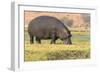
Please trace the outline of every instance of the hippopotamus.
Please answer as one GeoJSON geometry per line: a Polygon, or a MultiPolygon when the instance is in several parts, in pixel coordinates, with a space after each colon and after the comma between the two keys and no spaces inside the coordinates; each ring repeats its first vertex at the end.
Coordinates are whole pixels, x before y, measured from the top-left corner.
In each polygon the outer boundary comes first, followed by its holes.
{"type": "Polygon", "coordinates": [[[28,27],[28,33],[30,37],[30,42],[31,44],[34,43],[34,36],[36,41],[37,42],[41,44],[41,40],[44,39],[51,39],[51,44],[56,44],[56,40],[59,39],[61,39],[62,40],[64,44],[72,44],[71,39],[71,35],[72,37],[70,30],[65,26],[63,22],[62,22],[58,19],[56,17],[50,16],[39,16],[35,18],[30,21],[28,27]]]}

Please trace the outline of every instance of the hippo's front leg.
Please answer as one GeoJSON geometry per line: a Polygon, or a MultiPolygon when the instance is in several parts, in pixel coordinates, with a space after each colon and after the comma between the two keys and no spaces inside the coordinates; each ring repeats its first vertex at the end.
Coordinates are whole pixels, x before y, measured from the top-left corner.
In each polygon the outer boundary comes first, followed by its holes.
{"type": "Polygon", "coordinates": [[[57,40],[53,39],[51,40],[51,44],[55,44],[55,41],[57,40]]]}
{"type": "Polygon", "coordinates": [[[56,36],[55,33],[52,33],[51,36],[51,44],[55,44],[56,40],[56,36]]]}

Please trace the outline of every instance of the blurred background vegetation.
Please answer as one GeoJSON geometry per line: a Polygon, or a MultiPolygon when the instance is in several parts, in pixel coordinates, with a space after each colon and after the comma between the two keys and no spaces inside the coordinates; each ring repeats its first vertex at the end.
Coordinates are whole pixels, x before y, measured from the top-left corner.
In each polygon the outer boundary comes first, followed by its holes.
{"type": "Polygon", "coordinates": [[[27,30],[28,25],[31,20],[39,16],[43,16],[48,15],[46,16],[51,16],[55,17],[60,20],[69,28],[71,29],[69,30],[76,31],[90,31],[90,14],[88,13],[74,13],[60,12],[39,12],[25,11],[24,15],[25,17],[25,30],[27,30]]]}

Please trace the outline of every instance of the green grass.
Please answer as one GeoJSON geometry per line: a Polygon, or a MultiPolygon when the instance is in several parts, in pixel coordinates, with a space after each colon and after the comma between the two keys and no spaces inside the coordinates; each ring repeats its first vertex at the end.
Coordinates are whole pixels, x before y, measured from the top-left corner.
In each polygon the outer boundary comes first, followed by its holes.
{"type": "Polygon", "coordinates": [[[89,32],[72,32],[72,42],[73,44],[71,45],[66,45],[65,43],[64,45],[62,41],[58,39],[56,42],[56,44],[50,44],[50,41],[52,40],[42,40],[42,44],[37,44],[35,41],[35,44],[30,44],[29,41],[29,37],[27,32],[25,32],[25,38],[24,36],[25,41],[25,45],[23,46],[25,46],[24,53],[24,60],[27,61],[38,61],[53,60],[61,60],[76,59],[89,59],[90,57],[90,36],[89,32]]]}

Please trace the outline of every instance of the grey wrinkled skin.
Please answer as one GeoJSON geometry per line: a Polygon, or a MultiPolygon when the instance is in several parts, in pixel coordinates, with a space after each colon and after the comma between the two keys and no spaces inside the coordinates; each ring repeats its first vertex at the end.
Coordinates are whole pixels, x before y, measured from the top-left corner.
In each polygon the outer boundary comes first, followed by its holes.
{"type": "Polygon", "coordinates": [[[34,43],[34,37],[36,37],[36,41],[39,43],[41,43],[41,40],[44,39],[51,39],[51,44],[55,44],[57,39],[61,39],[64,43],[65,44],[72,44],[71,40],[71,36],[72,36],[70,31],[69,30],[61,21],[54,17],[48,16],[40,16],[38,17],[34,18],[36,19],[31,20],[28,26],[28,33],[30,37],[30,42],[31,44],[34,43]]]}

